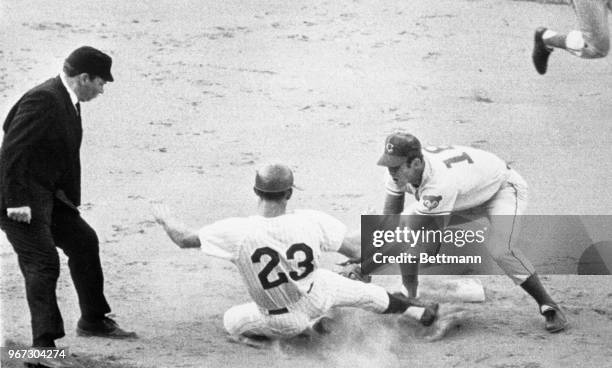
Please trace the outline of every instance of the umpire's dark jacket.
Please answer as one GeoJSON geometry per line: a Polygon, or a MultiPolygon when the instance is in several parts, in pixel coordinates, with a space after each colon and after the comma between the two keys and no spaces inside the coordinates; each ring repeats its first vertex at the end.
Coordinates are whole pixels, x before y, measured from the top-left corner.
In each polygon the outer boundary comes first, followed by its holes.
{"type": "Polygon", "coordinates": [[[80,156],[79,151],[82,139],[82,129],[80,117],[67,92],[59,76],[48,80],[28,91],[11,109],[3,125],[4,135],[0,156],[0,203],[2,215],[6,215],[6,208],[28,206],[32,209],[32,221],[42,221],[50,224],[54,200],[59,200],[75,210],[80,204],[80,156]]]}

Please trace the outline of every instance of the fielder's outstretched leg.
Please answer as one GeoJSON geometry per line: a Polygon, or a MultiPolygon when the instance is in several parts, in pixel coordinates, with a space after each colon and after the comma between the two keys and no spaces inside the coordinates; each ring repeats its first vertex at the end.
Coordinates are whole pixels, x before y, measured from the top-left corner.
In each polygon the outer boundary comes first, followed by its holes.
{"type": "Polygon", "coordinates": [[[533,264],[529,261],[518,247],[520,224],[521,216],[526,209],[528,192],[526,182],[518,173],[512,171],[509,182],[504,184],[494,197],[485,205],[491,225],[491,229],[488,242],[486,243],[487,249],[493,258],[500,267],[516,284],[521,286],[538,304],[541,314],[546,318],[545,329],[550,332],[557,332],[567,328],[567,321],[561,309],[548,293],[540,281],[533,264]]]}

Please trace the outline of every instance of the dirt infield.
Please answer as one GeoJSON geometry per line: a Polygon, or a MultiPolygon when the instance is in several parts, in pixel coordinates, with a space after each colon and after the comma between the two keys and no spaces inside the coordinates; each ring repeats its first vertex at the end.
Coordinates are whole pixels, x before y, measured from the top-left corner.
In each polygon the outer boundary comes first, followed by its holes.
{"type": "MultiPolygon", "coordinates": [[[[610,173],[612,169],[612,86],[611,59],[585,61],[555,50],[546,77],[536,74],[530,59],[533,30],[542,24],[564,31],[576,24],[571,7],[534,2],[493,0],[333,1],[290,2],[277,0],[173,1],[164,0],[88,2],[76,6],[66,0],[4,0],[0,5],[0,110],[4,115],[21,94],[36,83],[57,74],[67,53],[81,45],[93,45],[113,55],[114,82],[107,85],[103,96],[83,106],[83,215],[99,233],[107,296],[119,323],[137,331],[142,338],[131,343],[75,337],[78,306],[63,254],[58,296],[68,336],[58,342],[78,355],[105,364],[151,367],[281,367],[293,366],[384,367],[603,367],[612,362],[612,278],[605,276],[543,276],[553,295],[567,309],[572,329],[557,335],[547,334],[533,301],[505,276],[482,276],[488,302],[468,305],[473,314],[465,324],[438,343],[424,343],[416,326],[356,311],[344,311],[330,337],[296,340],[271,350],[258,350],[227,342],[221,321],[224,310],[249,298],[232,265],[175,247],[155,224],[149,210],[150,201],[162,200],[193,228],[224,217],[252,214],[256,205],[251,190],[255,166],[278,157],[294,167],[297,184],[306,190],[295,193],[292,208],[308,207],[328,211],[355,228],[362,209],[383,204],[383,170],[375,165],[385,136],[396,127],[412,130],[425,143],[471,145],[493,151],[512,163],[531,185],[530,214],[611,215],[610,173]]],[[[3,244],[1,256],[2,343],[29,344],[30,330],[22,276],[9,245],[3,244]]],[[[395,287],[400,280],[392,276],[375,278],[374,282],[395,287]]],[[[324,261],[329,266],[338,258],[329,256],[324,261]]]]}

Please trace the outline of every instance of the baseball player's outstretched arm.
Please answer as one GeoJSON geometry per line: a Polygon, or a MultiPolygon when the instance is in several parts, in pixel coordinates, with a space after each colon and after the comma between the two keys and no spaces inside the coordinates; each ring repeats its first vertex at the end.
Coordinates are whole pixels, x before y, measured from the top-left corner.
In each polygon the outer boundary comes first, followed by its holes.
{"type": "Polygon", "coordinates": [[[190,229],[185,225],[179,221],[173,218],[167,206],[159,204],[155,204],[153,207],[153,214],[157,223],[163,226],[164,229],[171,240],[181,248],[199,248],[201,245],[197,232],[190,229]]]}
{"type": "MultiPolygon", "coordinates": [[[[449,216],[429,216],[412,213],[412,216],[403,217],[400,221],[399,225],[412,229],[430,229],[434,230],[439,229],[443,229],[448,220],[449,216]]],[[[417,297],[418,286],[419,282],[419,262],[411,263],[400,264],[400,269],[402,276],[402,282],[408,293],[408,297],[417,297]]],[[[411,249],[412,252],[419,253],[423,244],[419,243],[417,247],[411,249]]],[[[432,244],[424,244],[427,246],[432,246],[432,244]]]]}
{"type": "MultiPolygon", "coordinates": [[[[419,262],[411,263],[400,264],[400,269],[402,276],[402,282],[407,292],[409,297],[417,297],[418,286],[419,282],[419,262]]],[[[434,229],[439,228],[439,222],[444,220],[442,216],[430,216],[418,215],[415,213],[411,213],[413,215],[402,218],[399,225],[412,229],[434,229]]],[[[420,242],[418,247],[412,248],[410,250],[415,253],[419,252],[422,245],[420,242]]]]}
{"type": "Polygon", "coordinates": [[[359,231],[346,235],[339,249],[338,248],[338,253],[339,253],[347,257],[351,260],[355,260],[359,261],[361,257],[361,236],[359,231]]]}

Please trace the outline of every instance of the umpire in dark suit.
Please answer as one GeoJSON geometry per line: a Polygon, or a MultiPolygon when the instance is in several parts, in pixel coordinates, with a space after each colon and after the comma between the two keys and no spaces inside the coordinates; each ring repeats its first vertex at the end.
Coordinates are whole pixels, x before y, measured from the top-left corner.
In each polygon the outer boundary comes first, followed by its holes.
{"type": "Polygon", "coordinates": [[[54,347],[54,340],[65,336],[63,323],[56,299],[56,285],[60,270],[57,246],[68,256],[68,265],[78,296],[81,314],[77,327],[78,335],[118,338],[133,338],[135,334],[123,330],[112,320],[106,316],[110,309],[103,292],[103,276],[96,233],[79,214],[78,207],[81,201],[81,180],[80,149],[82,134],[80,102],[90,101],[103,92],[104,83],[114,81],[111,72],[111,57],[92,47],[84,46],[73,51],[65,61],[62,73],[28,91],[11,109],[3,125],[4,135],[0,155],[0,225],[18,256],[19,265],[25,279],[27,299],[31,314],[33,347],[54,347]]]}

